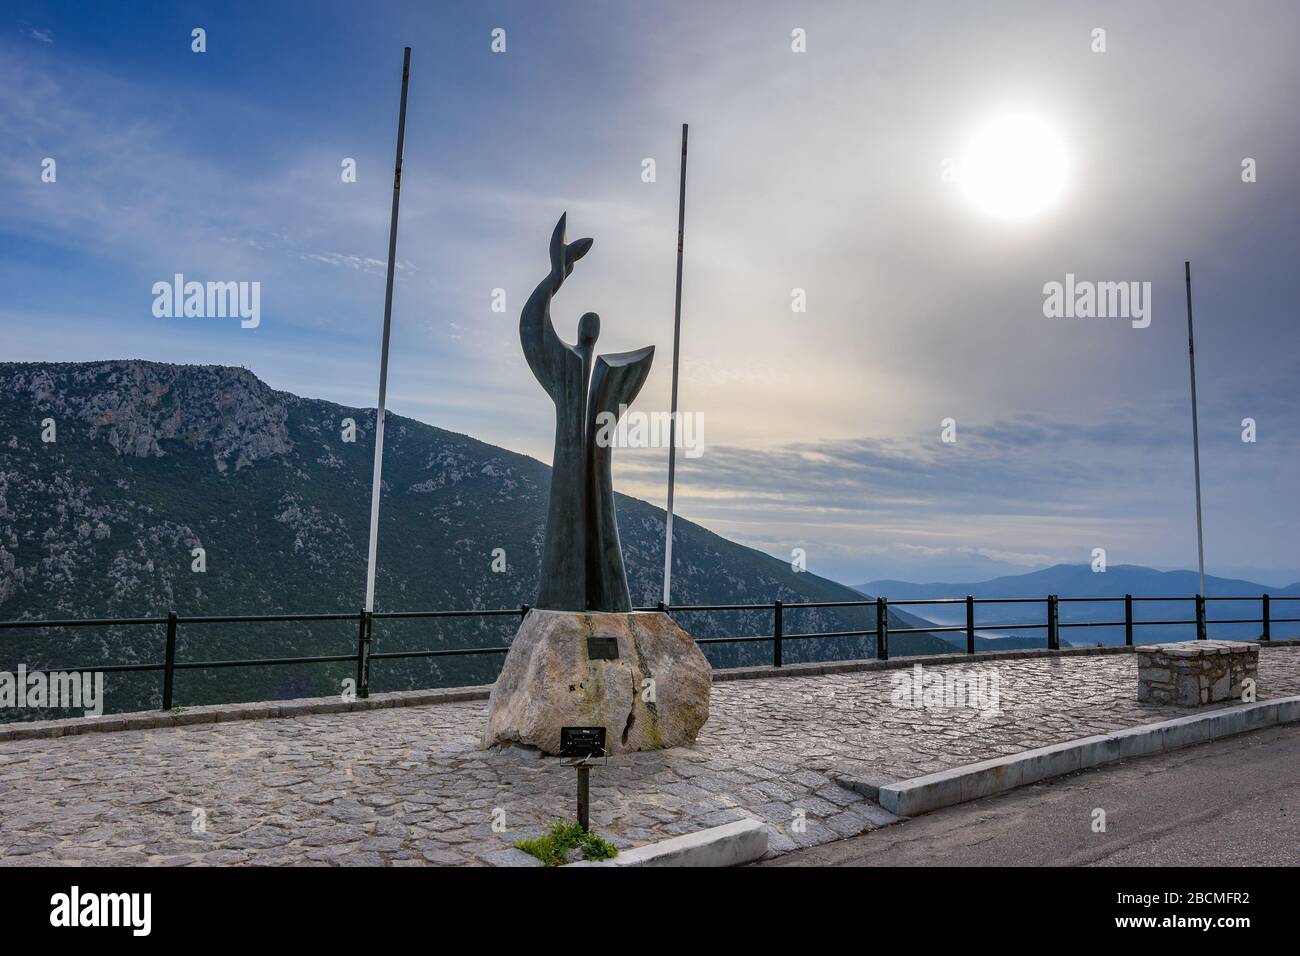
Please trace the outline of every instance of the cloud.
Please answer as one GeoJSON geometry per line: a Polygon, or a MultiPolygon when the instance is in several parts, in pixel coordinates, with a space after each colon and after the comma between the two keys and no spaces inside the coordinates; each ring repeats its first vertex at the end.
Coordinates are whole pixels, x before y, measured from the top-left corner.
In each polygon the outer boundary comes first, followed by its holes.
{"type": "MultiPolygon", "coordinates": [[[[387,267],[387,260],[335,253],[307,253],[300,256],[303,260],[318,262],[335,266],[340,266],[362,271],[386,273],[387,267]]],[[[411,264],[398,260],[394,264],[395,273],[412,271],[411,264]]]]}
{"type": "MultiPolygon", "coordinates": [[[[817,570],[850,581],[902,576],[906,568],[924,576],[925,556],[932,566],[966,570],[953,576],[973,578],[986,563],[990,573],[1005,573],[1050,563],[1087,560],[1094,547],[1106,547],[1112,561],[1183,567],[1195,560],[1189,411],[1161,405],[1085,424],[1021,413],[991,422],[962,421],[955,445],[942,443],[940,429],[898,438],[865,438],[764,448],[711,445],[699,461],[678,463],[677,509],[727,536],[780,556],[804,546],[817,570]]],[[[1296,453],[1280,441],[1265,447],[1244,445],[1233,430],[1202,444],[1207,527],[1220,531],[1218,561],[1232,561],[1231,531],[1248,534],[1249,553],[1287,562],[1286,528],[1295,528],[1294,509],[1277,514],[1268,506],[1278,477],[1297,473],[1296,453]]],[[[621,450],[615,460],[620,489],[662,504],[663,453],[621,450]]]]}
{"type": "Polygon", "coordinates": [[[21,30],[24,35],[30,38],[46,44],[54,44],[54,35],[52,31],[47,29],[32,27],[28,27],[21,30]]]}

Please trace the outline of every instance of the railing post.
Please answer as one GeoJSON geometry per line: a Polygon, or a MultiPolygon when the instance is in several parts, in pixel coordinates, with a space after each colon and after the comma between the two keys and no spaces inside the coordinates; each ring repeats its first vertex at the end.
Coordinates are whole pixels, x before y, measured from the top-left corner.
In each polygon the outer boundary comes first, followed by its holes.
{"type": "Polygon", "coordinates": [[[1059,650],[1059,619],[1058,596],[1050,593],[1047,598],[1048,608],[1048,650],[1059,650]]]}
{"type": "Polygon", "coordinates": [[[876,601],[876,625],[877,647],[877,659],[884,660],[889,659],[888,646],[888,619],[887,602],[884,597],[878,597],[876,601]]]}
{"type": "Polygon", "coordinates": [[[1134,627],[1133,610],[1133,599],[1131,594],[1125,594],[1125,642],[1126,646],[1133,646],[1133,631],[1134,627]]]}
{"type": "Polygon", "coordinates": [[[774,624],[773,667],[781,667],[783,663],[783,651],[782,647],[783,637],[783,604],[782,600],[775,600],[774,605],[774,624]]]}
{"type": "Polygon", "coordinates": [[[1205,596],[1197,593],[1195,606],[1196,611],[1197,640],[1205,640],[1207,636],[1206,627],[1205,596]]]}
{"type": "Polygon", "coordinates": [[[356,692],[359,699],[368,698],[369,656],[371,613],[363,609],[359,615],[359,625],[357,663],[356,692]]]}
{"type": "Polygon", "coordinates": [[[528,613],[531,609],[530,605],[526,604],[520,604],[520,612],[521,622],[526,617],[528,613]]]}
{"type": "Polygon", "coordinates": [[[662,613],[666,613],[667,609],[667,606],[663,600],[657,601],[657,608],[658,612],[662,613]]]}
{"type": "Polygon", "coordinates": [[[1271,641],[1270,604],[1270,596],[1266,593],[1262,595],[1262,622],[1263,628],[1261,638],[1264,641],[1271,641]]]}
{"type": "Polygon", "coordinates": [[[968,594],[966,597],[966,632],[967,654],[975,654],[974,606],[974,600],[973,596],[968,594]]]}
{"type": "Polygon", "coordinates": [[[162,699],[162,709],[167,712],[173,707],[174,668],[177,630],[177,614],[172,611],[168,613],[167,622],[164,669],[164,679],[162,699]]]}

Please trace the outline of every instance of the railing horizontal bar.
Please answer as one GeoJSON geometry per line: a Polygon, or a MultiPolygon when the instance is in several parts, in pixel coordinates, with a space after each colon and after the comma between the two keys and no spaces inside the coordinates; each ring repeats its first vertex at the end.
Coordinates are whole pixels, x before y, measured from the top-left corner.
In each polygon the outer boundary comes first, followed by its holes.
{"type": "MultiPolygon", "coordinates": [[[[435,618],[506,616],[520,617],[520,608],[510,608],[508,609],[492,609],[465,611],[417,611],[395,612],[373,612],[371,616],[375,619],[412,619],[435,618]]],[[[350,619],[356,619],[356,614],[347,615],[350,619]]]]}
{"type": "MultiPolygon", "coordinates": [[[[700,605],[696,606],[672,606],[665,609],[671,612],[699,612],[720,611],[771,610],[773,606],[769,603],[761,604],[700,605]]],[[[649,610],[658,610],[654,608],[649,610]]]]}
{"type": "Polygon", "coordinates": [[[367,656],[371,659],[389,659],[422,658],[445,656],[460,656],[476,654],[499,653],[506,653],[511,649],[507,646],[476,648],[426,650],[422,651],[373,652],[367,656]]]}
{"type": "MultiPolygon", "coordinates": [[[[965,598],[938,598],[936,599],[906,599],[892,600],[886,599],[889,606],[906,606],[923,605],[946,604],[965,604],[965,598]]],[[[870,604],[874,606],[875,602],[873,600],[870,604]]]]}
{"type": "MultiPolygon", "coordinates": [[[[1207,617],[1205,624],[1263,624],[1262,619],[1208,619],[1207,617]]],[[[1270,618],[1272,621],[1277,619],[1270,618]]]]}
{"type": "Polygon", "coordinates": [[[192,661],[182,662],[178,661],[173,664],[174,669],[195,669],[274,665],[282,665],[339,662],[355,662],[356,654],[326,656],[287,658],[240,660],[192,661]]]}
{"type": "Polygon", "coordinates": [[[161,663],[155,664],[126,664],[97,666],[59,667],[51,667],[25,670],[26,675],[39,674],[62,673],[89,673],[142,672],[163,670],[165,665],[161,663]]]}
{"type": "Polygon", "coordinates": [[[132,625],[167,625],[167,617],[160,618],[132,618],[98,619],[50,620],[27,620],[0,622],[0,629],[36,628],[51,627],[119,626],[132,625]]]}
{"type": "Polygon", "coordinates": [[[277,614],[257,615],[177,617],[178,624],[229,624],[252,623],[282,623],[324,621],[355,621],[358,615],[353,613],[299,614],[277,614]]]}
{"type": "MultiPolygon", "coordinates": [[[[1116,622],[1058,622],[1058,628],[1105,627],[1122,627],[1126,626],[1126,621],[1120,621],[1116,622]]],[[[1135,621],[1134,624],[1139,623],[1135,621]]]]}
{"type": "MultiPolygon", "coordinates": [[[[866,630],[858,630],[797,634],[783,634],[782,640],[801,640],[821,638],[830,638],[851,637],[872,635],[876,633],[874,628],[866,630]]],[[[898,632],[891,629],[892,634],[898,632]]],[[[766,640],[773,640],[769,636],[766,640]]]]}
{"type": "MultiPolygon", "coordinates": [[[[920,633],[943,632],[964,632],[966,629],[964,625],[958,626],[941,626],[913,628],[889,628],[889,635],[920,633]]],[[[867,633],[874,633],[874,628],[873,630],[867,633]]]]}
{"type": "MultiPolygon", "coordinates": [[[[832,608],[855,607],[875,607],[875,599],[859,601],[843,601],[837,602],[833,601],[821,602],[795,602],[789,603],[783,602],[783,607],[787,609],[792,608],[832,608]]],[[[758,605],[758,607],[769,607],[772,605],[758,605]]]]}
{"type": "MultiPolygon", "coordinates": [[[[177,617],[180,624],[264,623],[356,620],[356,612],[331,613],[291,613],[248,615],[202,615],[177,617]]],[[[58,619],[30,619],[0,622],[0,630],[32,628],[113,626],[150,626],[167,624],[167,617],[136,617],[132,618],[58,619]]],[[[505,616],[518,616],[519,608],[494,609],[373,612],[372,617],[380,619],[463,618],[505,616]]],[[[668,611],[692,612],[766,610],[773,606],[767,602],[752,604],[722,604],[666,607],[668,611]]],[[[876,603],[872,600],[857,601],[799,602],[784,603],[785,608],[832,608],[871,607],[876,603]]],[[[910,606],[966,603],[964,598],[937,598],[933,599],[902,599],[887,602],[893,606],[910,606]]],[[[1045,603],[1046,598],[974,598],[973,604],[1045,603]]],[[[1121,603],[1125,597],[1059,597],[1057,603],[1121,603]]],[[[1147,596],[1133,595],[1133,602],[1195,601],[1195,596],[1147,596]]],[[[1206,595],[1204,601],[1260,601],[1262,596],[1218,596],[1206,595]]],[[[1270,595],[1271,601],[1300,601],[1300,595],[1270,595]]],[[[638,612],[656,611],[658,607],[637,607],[638,612]]]]}

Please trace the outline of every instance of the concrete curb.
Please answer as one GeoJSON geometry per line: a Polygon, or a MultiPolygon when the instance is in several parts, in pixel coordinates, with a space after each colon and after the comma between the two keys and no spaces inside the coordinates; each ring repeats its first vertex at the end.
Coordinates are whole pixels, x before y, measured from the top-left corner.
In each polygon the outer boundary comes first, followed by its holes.
{"type": "Polygon", "coordinates": [[[768,851],[768,828],[763,822],[753,819],[744,819],[620,852],[618,856],[610,860],[596,861],[584,861],[568,864],[566,868],[579,867],[725,867],[741,865],[761,858],[768,851]]]}
{"type": "MultiPolygon", "coordinates": [[[[347,702],[336,697],[212,705],[110,715],[94,718],[79,717],[42,721],[0,723],[0,741],[42,739],[96,732],[151,729],[230,721],[297,717],[318,714],[366,711],[386,708],[488,700],[492,685],[472,686],[382,693],[347,702]]],[[[712,682],[789,677],[802,677],[908,668],[919,662],[928,667],[964,663],[982,663],[1025,658],[1087,656],[1132,653],[1132,646],[1066,648],[1058,650],[1032,649],[899,657],[886,660],[866,659],[792,664],[777,668],[769,665],[712,670],[712,682]]],[[[1300,640],[1256,642],[1262,648],[1300,645],[1300,640]]]]}
{"type": "Polygon", "coordinates": [[[897,816],[911,816],[962,803],[1076,771],[1134,757],[1165,752],[1269,726],[1300,721],[1300,695],[1229,707],[1081,739],[967,765],[907,780],[878,786],[879,804],[897,816]]]}

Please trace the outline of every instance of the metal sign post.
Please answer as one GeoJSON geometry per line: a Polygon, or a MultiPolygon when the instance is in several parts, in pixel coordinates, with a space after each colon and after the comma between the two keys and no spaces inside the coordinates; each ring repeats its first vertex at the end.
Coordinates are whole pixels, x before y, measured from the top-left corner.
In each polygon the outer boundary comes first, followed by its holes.
{"type": "Polygon", "coordinates": [[[579,825],[584,832],[589,832],[590,800],[590,769],[594,759],[604,757],[603,766],[608,763],[606,748],[606,730],[603,726],[593,727],[561,727],[561,737],[560,756],[569,758],[573,761],[565,765],[575,767],[577,771],[577,816],[579,825]]]}

